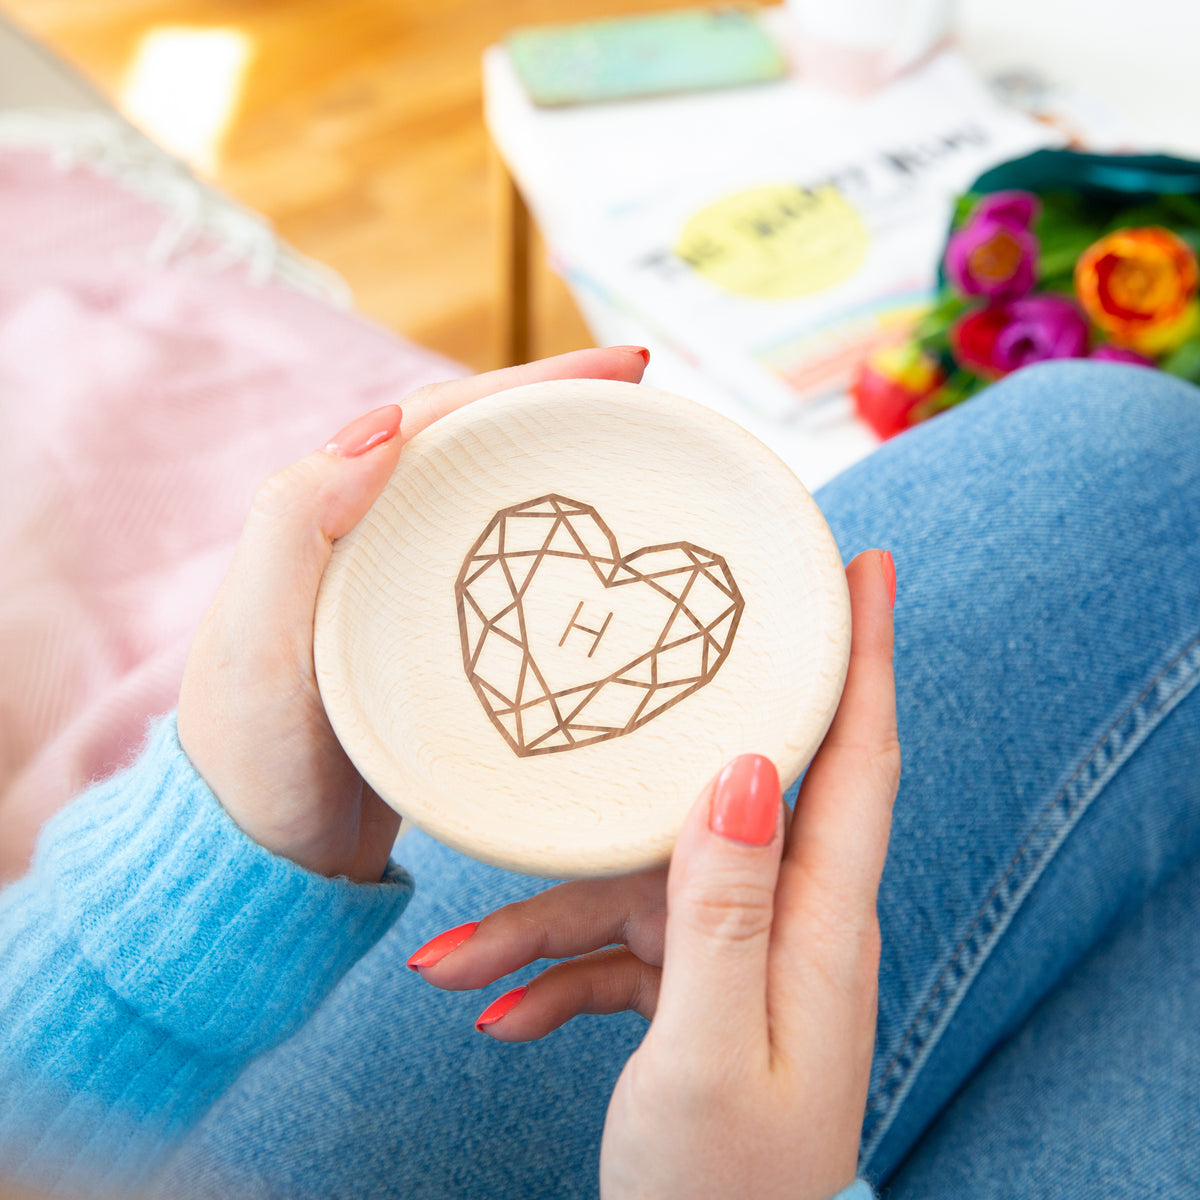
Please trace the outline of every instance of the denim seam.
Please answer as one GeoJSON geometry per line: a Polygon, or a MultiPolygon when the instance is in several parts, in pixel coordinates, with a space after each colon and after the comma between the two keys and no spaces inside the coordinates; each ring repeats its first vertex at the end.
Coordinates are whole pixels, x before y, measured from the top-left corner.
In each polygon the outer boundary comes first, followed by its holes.
{"type": "Polygon", "coordinates": [[[1041,815],[985,899],[967,931],[943,967],[924,1002],[885,1069],[864,1118],[861,1160],[865,1165],[890,1128],[899,1107],[971,985],[1028,894],[1077,823],[1122,766],[1175,707],[1200,683],[1200,639],[1198,635],[1167,663],[1097,741],[1041,815]]]}

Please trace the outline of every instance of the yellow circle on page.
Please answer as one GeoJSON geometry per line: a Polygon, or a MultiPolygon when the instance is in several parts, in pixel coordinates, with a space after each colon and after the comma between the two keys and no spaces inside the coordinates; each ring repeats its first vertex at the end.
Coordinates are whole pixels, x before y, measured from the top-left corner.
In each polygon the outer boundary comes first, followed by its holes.
{"type": "Polygon", "coordinates": [[[709,281],[730,292],[762,299],[784,299],[812,294],[833,286],[854,273],[864,259],[871,238],[862,217],[832,184],[808,190],[791,184],[756,187],[724,198],[693,215],[685,224],[673,252],[709,281]]]}

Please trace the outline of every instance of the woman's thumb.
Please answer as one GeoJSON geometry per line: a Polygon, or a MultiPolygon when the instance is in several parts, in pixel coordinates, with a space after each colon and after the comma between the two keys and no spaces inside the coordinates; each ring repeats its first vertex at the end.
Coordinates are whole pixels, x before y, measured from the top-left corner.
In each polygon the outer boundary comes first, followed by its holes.
{"type": "Polygon", "coordinates": [[[322,449],[271,476],[257,491],[236,555],[233,575],[252,575],[259,601],[278,612],[300,603],[311,610],[335,540],[345,535],[361,520],[381,492],[396,465],[400,449],[401,409],[389,404],[354,420],[322,449]]]}
{"type": "Polygon", "coordinates": [[[661,1034],[673,1030],[686,1039],[698,1024],[710,1029],[726,1029],[744,1043],[747,1034],[765,1036],[767,966],[784,827],[778,772],[769,758],[745,754],[727,765],[694,807],[682,829],[673,854],[668,883],[668,913],[663,977],[655,1022],[661,1034]]]}

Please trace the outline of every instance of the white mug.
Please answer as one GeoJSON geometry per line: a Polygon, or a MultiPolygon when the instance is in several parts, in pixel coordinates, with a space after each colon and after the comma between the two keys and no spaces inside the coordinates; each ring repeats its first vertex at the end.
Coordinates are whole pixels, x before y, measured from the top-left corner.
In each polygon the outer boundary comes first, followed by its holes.
{"type": "Polygon", "coordinates": [[[795,56],[804,76],[813,82],[852,94],[864,94],[880,87],[929,55],[948,36],[954,0],[786,0],[786,10],[795,56]]]}

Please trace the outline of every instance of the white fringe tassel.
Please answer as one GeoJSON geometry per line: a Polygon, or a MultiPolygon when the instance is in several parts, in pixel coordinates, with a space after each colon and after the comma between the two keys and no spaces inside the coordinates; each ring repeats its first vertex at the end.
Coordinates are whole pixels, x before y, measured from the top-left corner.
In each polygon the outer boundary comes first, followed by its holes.
{"type": "Polygon", "coordinates": [[[0,147],[44,150],[50,152],[57,168],[64,171],[81,162],[166,209],[166,219],[147,251],[148,262],[159,266],[170,263],[215,274],[242,263],[249,281],[258,287],[274,281],[343,309],[353,308],[352,292],[335,271],[299,254],[280,241],[266,220],[195,178],[185,164],[164,151],[115,114],[69,110],[19,110],[0,112],[0,147]],[[219,250],[200,256],[194,251],[201,236],[219,242],[219,250]]]}

